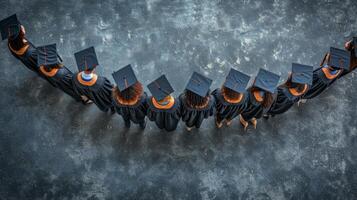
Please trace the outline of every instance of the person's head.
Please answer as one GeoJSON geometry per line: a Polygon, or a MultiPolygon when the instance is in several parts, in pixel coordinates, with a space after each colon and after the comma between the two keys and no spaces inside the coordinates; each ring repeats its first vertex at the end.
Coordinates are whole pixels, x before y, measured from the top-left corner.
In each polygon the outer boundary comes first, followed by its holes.
{"type": "Polygon", "coordinates": [[[24,42],[26,32],[24,26],[20,25],[20,31],[18,35],[16,36],[18,37],[10,37],[9,36],[8,41],[12,49],[13,48],[14,50],[18,50],[21,49],[25,44],[25,40],[24,42]]]}
{"type": "Polygon", "coordinates": [[[113,92],[114,97],[118,102],[129,103],[135,102],[142,96],[143,92],[143,88],[141,83],[140,82],[136,82],[135,84],[122,91],[119,91],[118,87],[114,87],[113,92]]]}
{"type": "Polygon", "coordinates": [[[261,92],[263,94],[262,97],[263,99],[261,103],[264,108],[266,108],[270,107],[273,102],[274,98],[273,99],[273,94],[267,91],[265,91],[257,87],[253,87],[249,90],[251,90],[251,92],[261,92]]]}
{"type": "Polygon", "coordinates": [[[223,86],[222,85],[221,91],[222,95],[226,98],[228,98],[228,99],[233,101],[238,100],[241,96],[242,94],[231,89],[227,87],[223,86]]]}
{"type": "Polygon", "coordinates": [[[296,83],[292,82],[292,78],[290,75],[288,79],[284,84],[287,88],[293,88],[297,91],[300,92],[304,91],[306,84],[298,83],[296,83]]]}
{"type": "Polygon", "coordinates": [[[185,91],[186,103],[190,106],[194,108],[195,107],[201,107],[206,105],[209,100],[209,90],[207,93],[205,97],[203,97],[191,91],[186,89],[185,91]]]}

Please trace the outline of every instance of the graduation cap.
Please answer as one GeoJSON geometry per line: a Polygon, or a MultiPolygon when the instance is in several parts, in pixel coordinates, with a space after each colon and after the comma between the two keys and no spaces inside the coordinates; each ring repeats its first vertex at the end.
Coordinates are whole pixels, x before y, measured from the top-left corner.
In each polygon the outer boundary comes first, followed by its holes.
{"type": "Polygon", "coordinates": [[[257,76],[256,77],[253,86],[257,87],[268,92],[274,93],[280,78],[280,76],[276,74],[263,69],[260,69],[257,76]]]}
{"type": "Polygon", "coordinates": [[[123,91],[136,83],[137,83],[137,79],[133,70],[130,64],[113,73],[112,75],[116,83],[119,90],[119,91],[123,91]]]}
{"type": "Polygon", "coordinates": [[[147,86],[150,91],[156,100],[159,101],[163,100],[164,98],[168,96],[172,93],[174,92],[174,90],[167,79],[165,75],[163,75],[159,77],[159,78],[152,82],[147,86]]]}
{"type": "Polygon", "coordinates": [[[291,81],[294,83],[307,84],[312,85],[313,77],[313,66],[304,65],[295,63],[292,63],[292,77],[291,81]]]}
{"type": "Polygon", "coordinates": [[[14,14],[0,21],[0,25],[2,40],[4,40],[8,38],[16,38],[19,34],[21,30],[21,25],[17,18],[16,14],[14,14]]]}
{"type": "Polygon", "coordinates": [[[205,97],[207,94],[209,90],[212,83],[212,80],[194,71],[186,87],[186,89],[202,97],[205,97]]]}
{"type": "Polygon", "coordinates": [[[347,51],[340,49],[332,47],[330,47],[330,53],[329,66],[336,68],[346,69],[348,70],[350,66],[350,53],[347,51]]]}
{"type": "Polygon", "coordinates": [[[90,71],[94,69],[95,67],[99,65],[98,62],[94,47],[90,47],[86,49],[85,49],[74,54],[79,71],[90,71]]]}
{"type": "Polygon", "coordinates": [[[62,60],[58,54],[57,52],[56,45],[57,44],[51,44],[49,45],[41,46],[36,48],[37,52],[38,59],[37,60],[37,65],[40,66],[54,66],[59,64],[62,60]]]}
{"type": "Polygon", "coordinates": [[[247,85],[250,79],[250,76],[247,75],[236,70],[232,68],[231,68],[228,75],[227,74],[226,80],[224,84],[224,86],[236,92],[241,93],[245,92],[246,88],[247,85]]]}

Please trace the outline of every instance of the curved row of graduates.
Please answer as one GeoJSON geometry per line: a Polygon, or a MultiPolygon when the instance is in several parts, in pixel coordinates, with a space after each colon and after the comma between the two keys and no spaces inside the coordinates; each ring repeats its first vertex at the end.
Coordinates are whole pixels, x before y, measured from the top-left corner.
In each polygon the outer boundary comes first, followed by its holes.
{"type": "Polygon", "coordinates": [[[112,85],[108,79],[95,73],[95,68],[99,65],[94,47],[85,49],[74,54],[79,72],[73,73],[62,64],[62,60],[58,54],[55,44],[36,47],[25,37],[26,33],[25,29],[14,14],[0,22],[2,40],[8,39],[8,45],[10,52],[28,68],[57,88],[71,96],[77,101],[87,104],[93,103],[97,105],[99,109],[105,112],[116,112],[122,116],[126,127],[130,127],[131,123],[137,124],[144,129],[146,125],[146,117],[150,120],[155,122],[159,128],[169,131],[175,130],[180,120],[185,122],[187,129],[199,128],[204,120],[211,116],[215,116],[216,125],[219,129],[223,124],[230,125],[233,119],[239,116],[240,122],[245,130],[251,122],[255,128],[258,119],[284,113],[296,103],[302,100],[314,98],[323,92],[336,80],[354,70],[357,66],[356,52],[357,38],[347,42],[344,50],[331,47],[329,52],[324,57],[319,68],[315,69],[311,66],[293,63],[291,72],[286,82],[278,86],[280,75],[261,69],[253,80],[247,75],[234,69],[231,69],[222,87],[210,92],[212,80],[194,71],[183,94],[176,98],[171,95],[174,91],[164,74],[147,86],[153,96],[148,97],[130,65],[123,67],[112,74],[117,86],[112,85]]]}

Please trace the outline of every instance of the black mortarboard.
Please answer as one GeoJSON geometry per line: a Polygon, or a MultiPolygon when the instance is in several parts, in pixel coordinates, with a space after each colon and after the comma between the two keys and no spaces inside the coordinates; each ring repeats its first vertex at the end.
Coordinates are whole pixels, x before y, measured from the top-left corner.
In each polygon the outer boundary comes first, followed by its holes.
{"type": "Polygon", "coordinates": [[[350,53],[347,51],[340,49],[332,47],[330,47],[330,53],[329,66],[336,68],[343,68],[348,70],[350,65],[350,53]]]}
{"type": "Polygon", "coordinates": [[[159,101],[163,100],[164,98],[168,96],[172,93],[174,92],[174,90],[167,79],[165,75],[163,75],[159,77],[159,78],[152,82],[147,86],[150,91],[156,100],[159,101]]]}
{"type": "Polygon", "coordinates": [[[313,67],[311,66],[294,63],[292,63],[292,77],[291,81],[294,83],[307,84],[312,85],[313,77],[313,67]]]}
{"type": "Polygon", "coordinates": [[[210,88],[212,81],[212,80],[194,71],[186,87],[186,89],[202,97],[205,97],[207,94],[210,88]]]}
{"type": "Polygon", "coordinates": [[[241,93],[245,92],[247,85],[250,79],[250,76],[247,75],[236,70],[232,68],[230,69],[228,76],[227,74],[226,80],[224,84],[224,86],[236,92],[241,93]]]}
{"type": "Polygon", "coordinates": [[[19,35],[21,28],[20,22],[18,20],[16,14],[14,14],[0,21],[0,25],[2,40],[4,40],[10,37],[15,38],[19,35]]]}
{"type": "Polygon", "coordinates": [[[137,79],[133,70],[130,64],[113,73],[112,75],[116,83],[119,90],[120,91],[122,91],[133,85],[137,82],[137,79]]]}
{"type": "Polygon", "coordinates": [[[37,50],[37,57],[38,55],[37,64],[39,66],[54,66],[59,64],[58,55],[56,47],[56,44],[51,44],[49,45],[41,46],[36,48],[37,50]]]}
{"type": "Polygon", "coordinates": [[[254,82],[254,86],[266,91],[273,93],[274,93],[280,78],[280,76],[276,74],[263,69],[260,69],[257,76],[256,77],[254,82]]]}
{"type": "Polygon", "coordinates": [[[79,71],[92,71],[95,67],[99,65],[98,62],[94,47],[90,47],[86,49],[85,49],[74,54],[79,71]]]}

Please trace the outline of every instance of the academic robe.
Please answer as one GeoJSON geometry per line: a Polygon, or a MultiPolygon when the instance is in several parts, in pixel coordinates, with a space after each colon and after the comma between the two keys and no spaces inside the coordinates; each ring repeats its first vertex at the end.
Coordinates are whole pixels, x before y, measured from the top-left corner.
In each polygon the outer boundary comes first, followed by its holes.
{"type": "Polygon", "coordinates": [[[37,52],[36,48],[32,43],[28,42],[28,44],[19,50],[16,50],[18,51],[12,49],[9,43],[8,42],[8,47],[12,55],[19,60],[29,69],[34,72],[42,78],[48,81],[52,86],[56,87],[52,82],[47,79],[49,78],[42,73],[41,73],[40,69],[37,64],[37,52]]]}
{"type": "MultiPolygon", "coordinates": [[[[277,96],[276,100],[274,102],[267,113],[268,115],[272,115],[273,116],[279,114],[281,114],[287,111],[296,103],[302,98],[302,96],[297,94],[292,94],[290,90],[285,86],[280,86],[279,88],[278,86],[277,96]]],[[[308,86],[306,85],[307,88],[304,90],[308,90],[308,86]]]]}
{"type": "Polygon", "coordinates": [[[41,75],[42,76],[39,71],[39,67],[37,65],[37,51],[35,46],[30,43],[29,43],[18,51],[12,49],[9,43],[8,42],[8,47],[12,55],[23,63],[26,67],[32,71],[37,73],[41,75]]]}
{"type": "Polygon", "coordinates": [[[327,78],[323,71],[323,68],[327,68],[327,65],[323,66],[325,67],[321,67],[313,71],[313,83],[311,87],[309,89],[302,97],[302,99],[311,99],[319,95],[325,90],[332,84],[341,76],[342,72],[341,70],[337,70],[339,71],[334,75],[331,76],[335,78],[327,78]]]}
{"type": "Polygon", "coordinates": [[[96,81],[92,84],[90,85],[86,85],[84,84],[80,73],[77,73],[73,74],[72,79],[73,88],[76,94],[80,96],[85,96],[87,97],[95,103],[98,107],[98,108],[104,112],[106,112],[113,107],[112,102],[112,90],[113,86],[110,82],[109,80],[104,77],[100,76],[98,76],[96,81]]]}
{"type": "Polygon", "coordinates": [[[182,119],[186,124],[187,127],[193,127],[200,128],[201,125],[204,119],[206,119],[211,116],[215,114],[215,100],[213,96],[211,94],[208,104],[203,108],[192,108],[186,103],[185,96],[184,94],[181,94],[179,98],[181,103],[181,107],[182,119]]]}
{"type": "MultiPolygon", "coordinates": [[[[246,108],[241,114],[244,120],[249,121],[253,119],[254,118],[258,119],[268,112],[271,106],[270,106],[266,108],[262,105],[262,102],[260,102],[255,98],[253,93],[252,92],[248,92],[247,106],[246,108]]],[[[277,100],[276,99],[276,91],[273,95],[273,101],[277,100]]]]}
{"type": "Polygon", "coordinates": [[[52,69],[51,71],[45,71],[44,67],[40,67],[40,72],[45,76],[46,76],[47,81],[49,82],[57,88],[61,89],[64,92],[72,97],[77,101],[81,101],[81,97],[74,90],[73,84],[72,80],[73,74],[69,69],[64,66],[61,67],[56,69],[52,69]]]}
{"type": "Polygon", "coordinates": [[[230,103],[225,100],[222,94],[220,89],[217,89],[212,92],[216,102],[216,118],[218,122],[222,122],[223,120],[227,120],[229,121],[233,119],[243,112],[246,108],[247,106],[248,94],[244,92],[242,99],[237,103],[230,103]]]}
{"type": "Polygon", "coordinates": [[[144,92],[142,96],[140,98],[135,104],[131,105],[126,105],[122,104],[119,102],[113,96],[113,102],[114,108],[117,113],[122,116],[123,120],[126,122],[130,121],[129,120],[135,124],[142,124],[145,122],[145,118],[147,111],[147,94],[144,92]]]}
{"type": "Polygon", "coordinates": [[[174,104],[170,107],[164,108],[160,108],[157,106],[155,106],[155,99],[152,98],[154,97],[151,97],[147,99],[148,110],[147,111],[147,115],[150,121],[154,121],[158,128],[160,129],[164,129],[167,131],[172,131],[176,129],[181,117],[180,108],[180,103],[179,99],[174,98],[174,104]]]}

